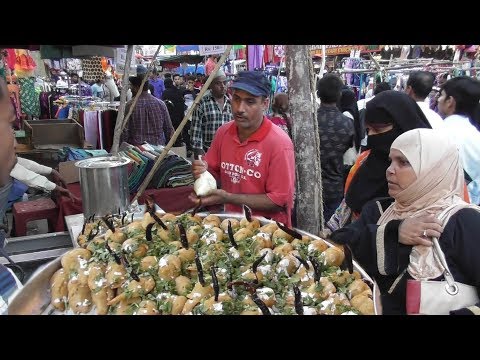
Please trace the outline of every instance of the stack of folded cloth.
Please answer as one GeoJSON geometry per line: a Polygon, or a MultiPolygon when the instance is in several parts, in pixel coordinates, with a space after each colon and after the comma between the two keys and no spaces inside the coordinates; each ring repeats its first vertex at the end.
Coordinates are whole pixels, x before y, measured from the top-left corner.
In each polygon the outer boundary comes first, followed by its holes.
{"type": "MultiPolygon", "coordinates": [[[[124,143],[120,147],[120,155],[132,160],[129,169],[129,188],[130,192],[137,192],[140,186],[152,168],[156,159],[163,151],[163,147],[159,146],[153,146],[147,143],[139,146],[134,146],[124,143]]],[[[184,158],[177,155],[170,150],[167,155],[162,161],[155,173],[147,188],[160,188],[184,186],[194,184],[194,179],[191,170],[191,163],[184,158]]]]}
{"type": "Polygon", "coordinates": [[[93,157],[99,156],[103,156],[108,155],[107,151],[102,149],[98,150],[88,150],[84,149],[67,147],[63,147],[63,148],[58,150],[59,160],[63,162],[64,161],[81,160],[93,157]]]}

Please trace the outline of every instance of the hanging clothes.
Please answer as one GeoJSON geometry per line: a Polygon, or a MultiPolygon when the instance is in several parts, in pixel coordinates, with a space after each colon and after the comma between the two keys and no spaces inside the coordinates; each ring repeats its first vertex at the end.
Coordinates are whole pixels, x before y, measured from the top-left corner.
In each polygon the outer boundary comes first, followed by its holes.
{"type": "Polygon", "coordinates": [[[273,45],[264,45],[264,53],[263,60],[265,64],[270,63],[272,63],[274,59],[274,52],[273,45]]]}
{"type": "Polygon", "coordinates": [[[40,103],[39,98],[35,90],[35,77],[29,77],[27,78],[19,78],[18,81],[20,85],[20,92],[21,108],[22,112],[28,115],[39,117],[40,115],[40,103]]]}
{"type": "Polygon", "coordinates": [[[261,45],[248,45],[247,48],[247,54],[248,70],[251,71],[255,70],[255,68],[262,68],[263,66],[263,46],[261,45]]]}
{"type": "Polygon", "coordinates": [[[85,111],[84,116],[84,123],[85,141],[90,144],[95,148],[97,148],[97,144],[99,135],[98,124],[98,116],[97,111],[85,111]]]}
{"type": "MultiPolygon", "coordinates": [[[[7,84],[7,87],[9,92],[9,96],[14,98],[14,104],[16,113],[20,116],[21,112],[20,90],[20,89],[19,85],[15,84],[17,83],[12,83],[7,84]]],[[[10,79],[11,81],[11,76],[10,79]]]]}

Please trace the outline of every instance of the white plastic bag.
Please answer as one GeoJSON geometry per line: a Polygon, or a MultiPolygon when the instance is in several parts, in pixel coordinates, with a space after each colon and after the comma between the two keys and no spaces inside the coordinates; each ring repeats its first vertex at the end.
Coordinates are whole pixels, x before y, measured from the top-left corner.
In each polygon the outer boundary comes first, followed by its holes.
{"type": "Polygon", "coordinates": [[[196,194],[196,195],[201,197],[206,196],[213,190],[217,189],[217,185],[216,180],[213,176],[212,174],[207,171],[206,171],[201,174],[199,178],[195,180],[194,185],[194,190],[196,194]]]}

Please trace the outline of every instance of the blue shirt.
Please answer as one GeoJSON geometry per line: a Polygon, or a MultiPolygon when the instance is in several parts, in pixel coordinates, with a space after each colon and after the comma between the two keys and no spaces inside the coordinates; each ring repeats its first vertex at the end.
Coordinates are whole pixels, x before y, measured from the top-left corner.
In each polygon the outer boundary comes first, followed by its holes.
{"type": "Polygon", "coordinates": [[[96,83],[91,86],[92,94],[92,96],[98,97],[103,99],[104,94],[104,90],[102,85],[99,85],[96,83]]]}
{"type": "Polygon", "coordinates": [[[480,203],[480,168],[478,165],[480,158],[480,133],[471,123],[468,117],[456,114],[448,116],[444,120],[444,126],[441,130],[446,130],[459,149],[460,156],[464,170],[469,175],[472,180],[467,186],[471,203],[478,204],[480,203]]]}
{"type": "Polygon", "coordinates": [[[159,78],[156,80],[149,79],[149,83],[154,87],[154,96],[159,99],[162,99],[162,96],[165,89],[164,82],[162,79],[159,78]]]}

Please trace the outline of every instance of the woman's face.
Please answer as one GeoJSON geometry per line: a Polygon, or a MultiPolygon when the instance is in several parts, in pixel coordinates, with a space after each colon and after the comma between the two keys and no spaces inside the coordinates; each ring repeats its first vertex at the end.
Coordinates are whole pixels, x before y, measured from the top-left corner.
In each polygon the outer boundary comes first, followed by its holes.
{"type": "Polygon", "coordinates": [[[417,178],[415,172],[407,158],[403,154],[402,152],[396,149],[391,149],[389,157],[391,162],[390,166],[386,169],[386,176],[388,184],[388,191],[390,196],[395,198],[396,195],[410,186],[417,178]]]}
{"type": "Polygon", "coordinates": [[[393,124],[379,125],[381,124],[369,124],[367,123],[365,124],[367,133],[369,136],[372,135],[377,135],[383,133],[384,133],[393,129],[393,124]]]}

